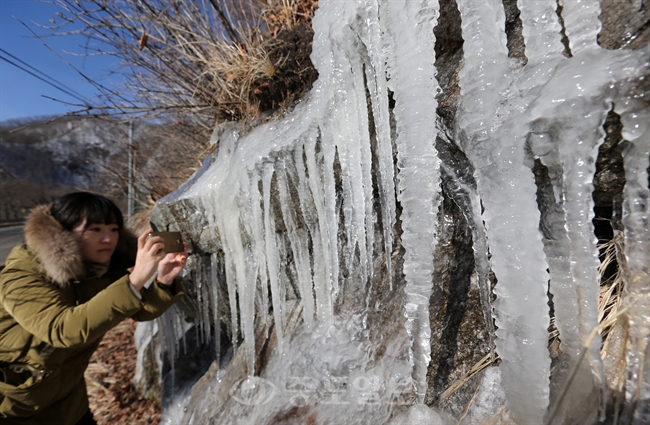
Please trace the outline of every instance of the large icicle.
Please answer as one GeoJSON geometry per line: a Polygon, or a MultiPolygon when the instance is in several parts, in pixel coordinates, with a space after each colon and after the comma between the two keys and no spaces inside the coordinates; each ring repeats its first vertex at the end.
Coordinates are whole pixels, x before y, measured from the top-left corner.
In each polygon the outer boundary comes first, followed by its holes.
{"type": "MultiPolygon", "coordinates": [[[[630,96],[615,110],[620,113],[623,126],[623,138],[631,143],[624,155],[625,178],[623,223],[625,228],[625,253],[627,265],[626,282],[627,295],[624,303],[629,309],[629,349],[627,358],[628,370],[626,386],[626,397],[629,404],[636,407],[636,411],[631,412],[635,420],[630,423],[639,424],[646,423],[650,417],[650,353],[650,196],[648,171],[650,152],[650,113],[645,103],[630,96]]],[[[650,64],[646,62],[645,66],[646,70],[650,64]]]]}
{"type": "Polygon", "coordinates": [[[440,163],[435,146],[437,131],[435,124],[437,102],[432,94],[440,90],[435,77],[435,39],[433,32],[439,13],[439,6],[436,0],[418,2],[405,0],[384,3],[382,18],[386,20],[384,28],[394,47],[395,56],[388,60],[389,87],[393,91],[396,103],[394,111],[397,123],[398,175],[398,198],[402,206],[402,242],[405,249],[404,266],[406,302],[405,307],[406,325],[411,341],[411,361],[413,365],[413,376],[418,402],[423,403],[427,389],[427,371],[430,360],[430,344],[429,301],[432,291],[433,254],[437,239],[437,216],[441,199],[440,176],[440,163]],[[404,22],[417,22],[416,26],[404,25],[404,22]]]}
{"type": "Polygon", "coordinates": [[[458,5],[462,20],[465,64],[459,75],[462,98],[458,116],[461,142],[465,153],[475,166],[478,189],[485,208],[484,218],[492,256],[492,267],[497,279],[495,308],[497,329],[497,351],[503,360],[500,366],[509,408],[519,423],[542,423],[549,400],[548,378],[550,374],[550,361],[547,345],[549,319],[547,301],[547,268],[538,227],[539,215],[534,194],[536,190],[531,171],[524,164],[523,131],[512,118],[511,94],[507,91],[511,81],[504,29],[505,14],[501,0],[458,0],[458,5]],[[503,124],[509,117],[510,123],[503,124]]]}
{"type": "MultiPolygon", "coordinates": [[[[604,137],[602,126],[607,112],[606,101],[598,105],[597,100],[573,99],[571,108],[584,110],[583,120],[558,125],[567,110],[561,107],[550,122],[556,127],[552,134],[533,134],[533,149],[543,154],[542,161],[550,169],[549,174],[553,183],[555,198],[559,200],[546,216],[547,238],[545,248],[551,276],[550,287],[555,309],[555,323],[560,333],[561,349],[568,357],[568,364],[560,367],[561,372],[555,375],[563,382],[567,377],[567,369],[573,368],[591,332],[598,324],[598,300],[599,294],[598,277],[598,250],[592,222],[593,216],[593,179],[598,148],[604,137]],[[554,145],[549,145],[551,137],[556,139],[554,145]]],[[[564,416],[583,412],[583,405],[594,406],[600,394],[595,389],[602,386],[602,363],[600,359],[600,338],[596,337],[590,346],[587,357],[574,379],[575,389],[563,403],[566,410],[564,416]],[[594,376],[598,376],[600,380],[594,381],[594,376]]]]}

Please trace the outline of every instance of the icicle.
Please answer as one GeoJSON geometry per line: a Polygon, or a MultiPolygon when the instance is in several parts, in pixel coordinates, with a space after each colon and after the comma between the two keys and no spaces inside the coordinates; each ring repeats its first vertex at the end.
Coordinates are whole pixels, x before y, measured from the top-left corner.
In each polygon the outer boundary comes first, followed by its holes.
{"type": "Polygon", "coordinates": [[[261,318],[264,322],[265,337],[268,338],[269,325],[267,319],[269,309],[268,300],[269,296],[268,291],[268,281],[265,248],[265,240],[263,230],[264,226],[262,216],[262,207],[260,203],[259,185],[260,179],[258,172],[256,172],[251,176],[250,183],[251,213],[252,217],[251,222],[252,235],[251,244],[255,259],[256,275],[258,276],[261,287],[261,304],[260,308],[261,314],[261,318]]]}
{"type": "Polygon", "coordinates": [[[518,0],[518,4],[521,14],[520,16],[523,24],[522,33],[526,46],[526,55],[530,62],[538,62],[550,56],[559,56],[564,49],[560,37],[561,27],[556,12],[557,4],[557,0],[518,0]]]}
{"type": "Polygon", "coordinates": [[[323,273],[323,281],[319,284],[321,287],[315,284],[318,308],[323,311],[321,313],[321,319],[329,320],[333,314],[332,297],[332,291],[335,285],[333,281],[335,274],[332,268],[335,264],[338,264],[338,258],[335,263],[331,256],[337,256],[338,249],[330,247],[331,240],[330,233],[335,231],[336,227],[332,228],[328,226],[324,193],[324,187],[320,184],[323,180],[322,172],[316,163],[316,152],[317,134],[311,133],[306,141],[304,147],[307,160],[306,164],[309,175],[308,183],[313,198],[317,216],[318,232],[314,231],[313,241],[319,245],[322,252],[322,257],[325,261],[323,273]]]}
{"type": "Polygon", "coordinates": [[[212,292],[213,318],[215,344],[216,352],[215,354],[217,367],[220,366],[221,336],[221,324],[219,302],[219,296],[218,265],[218,257],[217,253],[211,253],[211,272],[210,285],[212,292]]]}
{"type": "MultiPolygon", "coordinates": [[[[598,149],[605,136],[602,126],[607,114],[607,107],[595,108],[592,101],[591,109],[597,110],[582,116],[584,120],[579,127],[568,130],[561,135],[563,142],[560,146],[560,153],[563,160],[566,216],[566,227],[571,244],[571,259],[574,295],[580,318],[580,341],[584,343],[593,329],[599,324],[597,320],[599,288],[597,283],[599,278],[598,269],[600,262],[598,256],[597,241],[594,235],[593,218],[593,179],[598,149]]],[[[589,348],[590,360],[596,370],[603,371],[599,353],[601,342],[598,336],[589,348]]]]}
{"type": "MultiPolygon", "coordinates": [[[[602,104],[599,109],[594,101],[585,101],[572,104],[573,108],[601,110],[591,113],[585,113],[582,120],[566,123],[562,128],[558,124],[566,112],[562,107],[557,112],[557,117],[551,120],[555,129],[554,134],[532,134],[533,151],[543,152],[542,161],[549,169],[549,173],[556,191],[554,198],[559,200],[547,213],[544,220],[547,236],[544,247],[550,271],[550,291],[553,295],[555,322],[560,334],[562,352],[567,355],[568,365],[559,369],[564,370],[573,368],[591,332],[598,324],[599,275],[598,270],[599,262],[597,244],[592,223],[593,213],[592,183],[599,146],[605,136],[602,127],[608,109],[602,104]]],[[[575,414],[584,405],[593,406],[598,400],[599,394],[597,390],[604,383],[603,366],[600,357],[601,339],[597,336],[589,347],[586,359],[573,379],[575,387],[581,389],[568,394],[563,404],[575,414]]],[[[561,372],[557,377],[563,382],[566,378],[566,373],[561,372]]]]}
{"type": "Polygon", "coordinates": [[[648,347],[650,342],[650,191],[648,187],[648,173],[650,150],[650,113],[642,99],[638,100],[628,97],[615,109],[621,116],[623,127],[623,138],[630,143],[624,154],[625,179],[623,223],[625,228],[626,284],[627,295],[624,300],[625,306],[629,307],[628,317],[629,321],[629,335],[627,362],[628,366],[626,388],[626,397],[629,404],[636,407],[636,411],[632,413],[636,423],[644,423],[650,414],[647,404],[650,399],[650,359],[648,347]]]}
{"type": "Polygon", "coordinates": [[[199,259],[197,271],[197,277],[199,282],[199,288],[200,298],[199,296],[200,309],[202,316],[200,325],[200,329],[202,332],[202,342],[206,343],[210,340],[211,326],[210,314],[211,306],[211,288],[208,280],[207,265],[205,259],[202,255],[199,259]]]}
{"type": "MultiPolygon", "coordinates": [[[[249,203],[243,211],[222,216],[219,222],[219,230],[225,244],[229,246],[235,269],[239,304],[240,320],[243,337],[243,343],[246,355],[248,376],[252,376],[255,372],[255,334],[254,321],[255,313],[254,308],[257,277],[254,272],[255,267],[251,260],[250,247],[243,246],[242,235],[249,236],[250,232],[243,233],[251,219],[247,212],[251,208],[249,203]]],[[[243,199],[250,200],[248,179],[242,179],[240,188],[243,199]]],[[[233,201],[233,207],[237,203],[233,201]]]]}
{"type": "Polygon", "coordinates": [[[283,345],[283,328],[282,317],[285,312],[284,303],[284,297],[281,297],[278,279],[279,274],[275,227],[271,215],[271,201],[270,197],[271,187],[271,181],[273,174],[273,168],[271,164],[265,164],[263,168],[262,177],[263,192],[265,245],[266,255],[265,255],[271,292],[273,310],[278,347],[281,352],[283,345]]]}
{"type": "Polygon", "coordinates": [[[225,266],[226,281],[228,290],[230,314],[231,314],[231,341],[234,347],[237,347],[238,343],[238,314],[236,290],[236,276],[234,270],[234,265],[230,254],[225,252],[228,250],[224,247],[226,265],[225,266]]]}
{"type": "Polygon", "coordinates": [[[308,239],[309,237],[307,229],[296,227],[296,221],[293,216],[295,209],[291,208],[294,204],[289,195],[288,183],[286,175],[286,165],[284,160],[282,160],[282,170],[277,170],[276,175],[278,183],[278,189],[283,217],[292,249],[294,262],[299,281],[299,287],[304,309],[304,320],[306,325],[311,327],[314,319],[314,306],[313,289],[308,247],[308,239]]]}
{"type": "Polygon", "coordinates": [[[601,11],[600,6],[600,0],[564,0],[562,14],[566,34],[569,39],[569,43],[573,56],[589,48],[598,48],[597,41],[597,36],[601,29],[601,24],[599,17],[601,11]]]}
{"type": "MultiPolygon", "coordinates": [[[[321,130],[321,149],[323,157],[323,193],[325,221],[328,228],[327,236],[330,250],[329,265],[331,272],[331,282],[332,304],[334,304],[339,292],[339,262],[338,239],[338,215],[336,209],[336,187],[334,169],[334,164],[336,149],[332,139],[324,135],[321,130]]],[[[311,149],[311,145],[309,142],[306,148],[311,149]]],[[[327,128],[326,124],[323,129],[327,128]]],[[[315,153],[315,145],[313,149],[315,153]]]]}
{"type": "Polygon", "coordinates": [[[411,359],[418,402],[423,403],[427,388],[427,371],[430,360],[430,344],[429,299],[432,292],[433,253],[437,240],[437,215],[441,198],[439,161],[435,147],[436,134],[435,117],[437,102],[431,94],[439,90],[435,76],[435,39],[433,32],[439,13],[438,1],[417,2],[403,1],[393,1],[385,4],[386,31],[396,47],[394,60],[389,61],[389,85],[395,96],[396,104],[394,112],[397,121],[398,177],[399,200],[403,208],[401,217],[403,231],[402,242],[405,249],[404,264],[406,303],[406,327],[411,340],[411,359]],[[417,21],[420,25],[406,26],[402,23],[417,21]]]}
{"type": "MultiPolygon", "coordinates": [[[[319,218],[325,219],[322,209],[322,201],[319,184],[320,174],[315,166],[315,158],[308,158],[308,162],[313,161],[313,166],[309,168],[309,177],[307,177],[303,156],[305,145],[298,147],[294,153],[294,160],[298,177],[298,191],[300,199],[300,206],[302,213],[306,220],[311,238],[313,254],[312,259],[312,269],[314,292],[316,296],[316,312],[319,320],[330,322],[333,313],[332,306],[330,272],[329,268],[330,264],[326,222],[322,222],[319,218]],[[312,176],[312,172],[317,173],[312,176]]],[[[315,144],[315,134],[311,133],[307,135],[308,143],[315,144]]]]}
{"type": "Polygon", "coordinates": [[[353,82],[342,80],[337,83],[347,90],[341,90],[339,105],[340,109],[334,112],[340,122],[344,123],[342,129],[338,130],[342,134],[335,140],[342,172],[343,200],[343,211],[347,240],[348,258],[353,259],[355,247],[359,249],[360,264],[359,268],[361,282],[366,282],[369,275],[369,268],[368,253],[372,250],[372,246],[368,246],[368,227],[372,225],[371,221],[372,215],[368,216],[368,209],[372,209],[371,200],[367,199],[368,189],[372,195],[372,184],[368,182],[369,164],[365,155],[362,156],[362,146],[369,146],[369,140],[367,130],[367,113],[364,109],[364,114],[359,114],[361,107],[359,103],[361,100],[359,91],[363,92],[363,104],[365,108],[365,90],[360,76],[361,70],[359,69],[344,75],[353,82]],[[363,125],[358,121],[365,122],[365,131],[359,127],[363,125]]]}
{"type": "Polygon", "coordinates": [[[490,267],[488,253],[487,239],[481,216],[481,211],[480,200],[474,188],[456,176],[456,172],[448,166],[442,163],[441,170],[445,175],[449,176],[445,189],[454,202],[458,205],[466,219],[472,235],[472,247],[474,255],[475,265],[484,319],[489,333],[490,345],[493,349],[495,331],[493,322],[491,300],[491,284],[489,280],[489,275],[490,267]]]}
{"type": "Polygon", "coordinates": [[[386,75],[382,50],[381,30],[379,19],[379,5],[377,0],[365,0],[367,14],[368,34],[369,41],[367,46],[370,65],[366,67],[367,86],[370,93],[376,137],[376,151],[379,173],[378,185],[382,216],[384,246],[388,279],[391,292],[393,283],[392,268],[393,230],[395,222],[395,193],[392,148],[386,75]]]}
{"type": "Polygon", "coordinates": [[[502,98],[506,93],[510,82],[505,34],[503,30],[505,17],[501,0],[457,0],[462,19],[465,65],[459,74],[462,97],[458,122],[463,150],[475,166],[477,184],[485,209],[484,218],[492,255],[492,266],[497,278],[495,309],[497,329],[497,351],[502,359],[500,367],[509,408],[519,423],[542,423],[549,399],[548,378],[550,374],[550,360],[547,348],[549,318],[546,293],[547,283],[546,265],[541,238],[537,227],[539,218],[535,196],[536,189],[531,171],[524,166],[523,143],[526,127],[518,120],[510,119],[511,107],[502,98]]]}

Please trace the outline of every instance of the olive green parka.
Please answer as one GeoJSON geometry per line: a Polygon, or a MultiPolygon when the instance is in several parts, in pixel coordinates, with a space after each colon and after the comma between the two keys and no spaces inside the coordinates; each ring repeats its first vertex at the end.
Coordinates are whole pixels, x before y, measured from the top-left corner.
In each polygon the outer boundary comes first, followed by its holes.
{"type": "Polygon", "coordinates": [[[130,286],[127,268],[133,265],[137,248],[137,240],[129,231],[121,230],[116,251],[105,274],[93,277],[86,272],[79,245],[71,232],[65,230],[49,213],[49,206],[41,206],[32,211],[25,224],[25,244],[15,247],[9,255],[0,276],[0,424],[74,425],[88,409],[88,401],[84,379],[84,372],[92,355],[104,334],[128,316],[138,320],[151,320],[159,316],[183,294],[177,283],[170,291],[155,284],[141,291],[142,300],[137,297],[130,286]]]}

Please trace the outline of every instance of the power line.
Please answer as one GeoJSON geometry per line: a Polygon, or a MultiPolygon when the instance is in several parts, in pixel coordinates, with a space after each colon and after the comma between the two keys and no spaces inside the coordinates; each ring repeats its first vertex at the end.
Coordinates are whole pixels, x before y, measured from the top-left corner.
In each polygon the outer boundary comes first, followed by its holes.
{"type": "Polygon", "coordinates": [[[70,92],[78,96],[78,98],[83,98],[84,96],[78,92],[71,88],[56,80],[50,76],[30,65],[24,61],[8,52],[1,48],[0,47],[0,51],[20,63],[36,72],[53,83],[58,85],[64,88],[70,92]]]}
{"type": "Polygon", "coordinates": [[[53,87],[59,90],[80,101],[84,104],[86,104],[86,100],[64,89],[34,73],[13,62],[5,57],[0,55],[0,59],[1,59],[23,71],[27,73],[53,87]]]}
{"type": "Polygon", "coordinates": [[[78,100],[84,103],[86,103],[84,99],[77,96],[51,82],[46,80],[40,76],[28,70],[0,55],[0,59],[5,61],[23,71],[44,82],[78,100]]]}

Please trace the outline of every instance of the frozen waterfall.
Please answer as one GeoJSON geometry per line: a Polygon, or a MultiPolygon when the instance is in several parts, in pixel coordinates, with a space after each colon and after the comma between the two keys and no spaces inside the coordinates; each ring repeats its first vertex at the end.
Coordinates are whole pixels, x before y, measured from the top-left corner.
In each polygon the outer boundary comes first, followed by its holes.
{"type": "MultiPolygon", "coordinates": [[[[439,0],[322,0],[315,18],[312,60],[320,75],[309,95],[287,117],[259,126],[242,137],[235,128],[221,136],[218,149],[190,181],[160,202],[158,216],[190,237],[202,283],[195,295],[203,305],[199,320],[208,340],[211,327],[218,335],[224,321],[234,346],[242,346],[248,377],[246,391],[260,391],[265,381],[273,383],[268,403],[262,394],[249,410],[223,413],[224,424],[243,414],[251,423],[265,423],[287,406],[296,406],[297,388],[315,400],[325,391],[288,380],[289,372],[316,375],[341,397],[370,400],[383,406],[370,414],[353,404],[310,406],[331,419],[345,416],[347,423],[383,423],[391,417],[397,382],[410,388],[411,402],[426,402],[432,341],[430,310],[443,195],[440,170],[453,179],[455,171],[435,149],[438,138],[449,137],[472,166],[474,183],[453,180],[454,199],[470,225],[484,317],[500,360],[498,386],[505,396],[510,418],[519,424],[543,424],[570,370],[576,369],[576,389],[567,393],[553,423],[568,423],[575,419],[565,405],[586,403],[595,413],[608,402],[599,338],[586,342],[598,323],[598,249],[593,227],[593,180],[598,149],[604,139],[603,122],[611,110],[620,115],[626,142],[625,160],[624,225],[631,349],[628,354],[627,400],[650,403],[648,344],[650,337],[650,239],[648,174],[650,113],[639,83],[649,72],[650,50],[605,50],[597,44],[600,6],[597,0],[565,0],[559,16],[556,0],[518,1],[526,59],[509,56],[502,0],[456,0],[463,38],[463,63],[458,76],[459,94],[454,128],[449,128],[437,114],[438,100],[444,94],[439,81],[434,30],[440,21],[439,0]],[[368,326],[370,314],[383,308],[376,293],[378,279],[389,282],[389,292],[398,291],[402,308],[397,320],[407,334],[387,343],[374,358],[369,353],[373,332],[368,326]],[[550,294],[565,370],[552,375],[549,348],[550,294]],[[554,198],[550,205],[539,205],[532,165],[535,160],[547,168],[554,198]],[[260,344],[272,343],[278,346],[266,369],[260,366],[260,344]],[[335,387],[333,376],[346,372],[351,385],[335,387]],[[408,359],[400,358],[399,346],[408,340],[408,359]],[[491,290],[488,269],[492,271],[497,284],[491,290]],[[227,297],[219,296],[216,287],[227,291],[227,297]],[[284,398],[276,393],[294,390],[284,398]]],[[[219,415],[203,401],[182,422],[197,423],[219,415]]]]}

